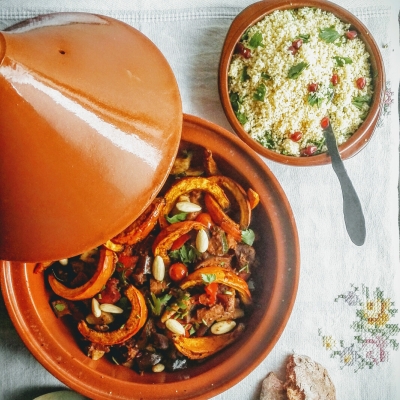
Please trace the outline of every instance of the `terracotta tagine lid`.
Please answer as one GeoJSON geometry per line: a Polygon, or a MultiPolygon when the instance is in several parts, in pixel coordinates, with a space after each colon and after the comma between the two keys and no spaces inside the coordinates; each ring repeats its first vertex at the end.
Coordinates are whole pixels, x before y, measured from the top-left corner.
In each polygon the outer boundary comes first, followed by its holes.
{"type": "Polygon", "coordinates": [[[174,75],[164,56],[150,40],[134,28],[108,17],[82,13],[57,13],[38,17],[13,26],[0,34],[0,259],[15,261],[45,261],[59,259],[78,254],[103,243],[121,231],[140,215],[160,190],[170,170],[178,148],[182,126],[182,112],[180,95],[174,75]]]}

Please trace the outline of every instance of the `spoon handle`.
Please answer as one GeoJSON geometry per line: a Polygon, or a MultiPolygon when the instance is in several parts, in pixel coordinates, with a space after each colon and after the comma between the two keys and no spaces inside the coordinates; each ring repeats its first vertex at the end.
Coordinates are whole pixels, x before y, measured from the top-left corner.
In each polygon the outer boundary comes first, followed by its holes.
{"type": "Polygon", "coordinates": [[[359,246],[364,245],[366,234],[365,220],[360,201],[352,183],[348,175],[338,150],[336,140],[330,124],[324,131],[325,139],[329,154],[330,154],[333,168],[338,178],[342,190],[343,202],[343,211],[346,228],[349,235],[353,243],[359,246]]]}

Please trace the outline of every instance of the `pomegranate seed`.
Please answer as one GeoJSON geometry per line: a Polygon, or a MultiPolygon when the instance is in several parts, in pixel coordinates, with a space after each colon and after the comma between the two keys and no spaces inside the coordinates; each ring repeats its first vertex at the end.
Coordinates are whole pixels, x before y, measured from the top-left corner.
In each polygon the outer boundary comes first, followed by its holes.
{"type": "Polygon", "coordinates": [[[322,118],[321,122],[320,124],[323,129],[326,129],[329,125],[330,121],[329,123],[329,117],[325,116],[327,117],[322,118]]]}
{"type": "Polygon", "coordinates": [[[317,147],[314,145],[310,145],[300,151],[301,156],[310,156],[314,154],[317,150],[317,147]]]}
{"type": "Polygon", "coordinates": [[[345,33],[347,34],[345,34],[348,39],[351,40],[355,39],[357,36],[358,35],[356,31],[352,30],[350,30],[345,33]]]}
{"type": "Polygon", "coordinates": [[[235,47],[235,51],[236,53],[241,55],[244,58],[249,59],[251,56],[251,50],[247,48],[241,43],[237,43],[235,47]]]}
{"type": "Polygon", "coordinates": [[[298,142],[302,137],[302,132],[298,131],[295,131],[297,132],[293,132],[290,136],[290,139],[295,142],[298,142]]]}
{"type": "Polygon", "coordinates": [[[300,38],[298,39],[297,39],[292,42],[292,46],[296,49],[298,50],[302,45],[303,44],[303,40],[300,38]]]}
{"type": "Polygon", "coordinates": [[[339,78],[337,74],[333,74],[331,78],[331,82],[333,86],[336,86],[338,84],[339,80],[339,78]]]}
{"type": "Polygon", "coordinates": [[[295,55],[296,54],[298,50],[293,46],[291,46],[287,49],[293,54],[291,55],[295,55]]]}
{"type": "Polygon", "coordinates": [[[318,83],[310,83],[308,86],[308,91],[311,92],[316,92],[318,89],[318,83]]]}
{"type": "Polygon", "coordinates": [[[366,79],[363,77],[361,77],[356,80],[356,84],[357,86],[360,90],[364,88],[366,84],[366,79]]]}

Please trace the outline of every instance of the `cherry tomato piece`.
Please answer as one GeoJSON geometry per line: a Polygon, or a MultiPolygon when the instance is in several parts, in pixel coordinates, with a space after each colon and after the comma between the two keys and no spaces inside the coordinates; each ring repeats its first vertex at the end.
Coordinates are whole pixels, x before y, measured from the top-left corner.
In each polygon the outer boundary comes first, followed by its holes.
{"type": "Polygon", "coordinates": [[[308,86],[308,91],[311,92],[316,92],[318,89],[318,83],[310,83],[308,86]]]}
{"type": "Polygon", "coordinates": [[[180,281],[188,275],[188,270],[185,264],[181,263],[178,262],[171,265],[169,269],[169,275],[171,279],[172,280],[176,282],[180,281]]]}
{"type": "Polygon", "coordinates": [[[218,283],[216,282],[212,282],[205,287],[205,291],[209,299],[209,304],[215,304],[217,297],[218,287],[218,283]]]}
{"type": "Polygon", "coordinates": [[[359,89],[361,90],[365,87],[366,83],[366,79],[363,77],[361,77],[356,80],[356,84],[358,88],[359,89]]]}
{"type": "Polygon", "coordinates": [[[247,59],[251,58],[251,50],[247,48],[241,43],[240,42],[236,44],[235,49],[235,53],[239,54],[240,55],[244,58],[247,59]]]}
{"type": "Polygon", "coordinates": [[[338,84],[339,80],[339,78],[337,74],[333,74],[331,78],[331,82],[333,86],[336,86],[338,84]]]}
{"type": "Polygon", "coordinates": [[[179,237],[172,245],[170,249],[173,251],[180,249],[191,237],[192,236],[188,233],[186,233],[179,237]]]}
{"type": "Polygon", "coordinates": [[[300,151],[301,156],[311,156],[317,151],[317,147],[314,145],[310,145],[300,151]]]}
{"type": "Polygon", "coordinates": [[[290,136],[290,139],[295,142],[298,142],[302,137],[302,132],[298,131],[295,131],[297,132],[293,132],[290,136]]]}
{"type": "Polygon", "coordinates": [[[322,118],[321,122],[320,124],[323,129],[325,129],[329,126],[330,120],[329,122],[329,117],[325,116],[327,117],[322,118]]]}
{"type": "Polygon", "coordinates": [[[209,213],[199,213],[195,220],[198,222],[202,223],[204,225],[209,229],[214,225],[214,223],[209,213]]]}
{"type": "Polygon", "coordinates": [[[297,39],[292,42],[292,46],[296,49],[298,50],[302,45],[303,44],[303,40],[300,38],[298,39],[297,39]]]}
{"type": "Polygon", "coordinates": [[[346,35],[347,39],[352,40],[356,38],[358,34],[357,33],[357,32],[353,30],[348,30],[350,31],[347,31],[345,35],[346,35]]]}

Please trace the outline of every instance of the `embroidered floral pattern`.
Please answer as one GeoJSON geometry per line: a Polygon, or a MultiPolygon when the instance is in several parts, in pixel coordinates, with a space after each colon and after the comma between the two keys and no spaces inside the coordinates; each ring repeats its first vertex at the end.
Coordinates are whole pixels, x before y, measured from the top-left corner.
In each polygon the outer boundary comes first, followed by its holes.
{"type": "Polygon", "coordinates": [[[386,82],[384,97],[383,102],[383,108],[377,124],[379,127],[383,125],[383,121],[384,117],[385,117],[391,113],[391,109],[390,108],[394,101],[393,96],[394,96],[394,92],[390,90],[390,82],[386,82]]]}
{"type": "Polygon", "coordinates": [[[354,287],[346,293],[338,296],[335,300],[335,302],[342,300],[350,306],[356,308],[356,319],[350,326],[356,334],[353,343],[347,343],[343,340],[338,341],[332,336],[324,336],[319,333],[322,338],[322,343],[326,350],[331,352],[331,357],[340,359],[341,368],[348,367],[353,367],[357,371],[366,367],[372,368],[383,362],[387,362],[389,358],[389,350],[399,350],[399,343],[395,338],[400,331],[399,324],[389,323],[392,318],[398,311],[394,307],[394,303],[389,299],[384,297],[383,291],[378,288],[371,294],[369,288],[363,286],[360,291],[359,287],[354,287]]]}

